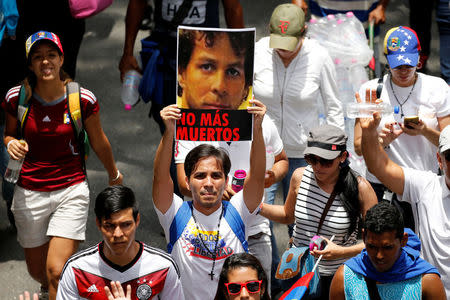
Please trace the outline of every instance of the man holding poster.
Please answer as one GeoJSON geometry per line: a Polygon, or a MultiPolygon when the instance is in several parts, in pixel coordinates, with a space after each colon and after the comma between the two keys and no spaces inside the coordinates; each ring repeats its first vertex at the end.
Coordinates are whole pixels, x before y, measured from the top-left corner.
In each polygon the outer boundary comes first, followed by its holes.
{"type": "Polygon", "coordinates": [[[180,27],[178,34],[178,75],[177,106],[182,109],[182,118],[177,123],[176,138],[182,140],[209,141],[228,141],[251,140],[251,117],[244,111],[248,106],[248,99],[252,98],[251,89],[253,73],[254,29],[232,30],[198,30],[198,28],[180,27]]]}
{"type": "Polygon", "coordinates": [[[213,299],[217,287],[220,271],[226,258],[234,253],[247,251],[248,224],[255,219],[264,193],[265,161],[265,149],[262,131],[262,123],[266,109],[262,103],[256,100],[250,100],[256,106],[250,106],[244,111],[254,115],[253,129],[254,133],[250,156],[250,170],[244,183],[243,189],[232,197],[230,201],[222,201],[222,195],[229,179],[227,175],[231,166],[229,158],[225,151],[212,146],[203,144],[195,148],[187,155],[185,165],[186,181],[192,196],[193,201],[184,201],[173,193],[173,183],[170,177],[169,168],[172,152],[173,138],[175,131],[175,120],[181,119],[181,110],[174,105],[167,106],[161,112],[161,116],[165,123],[166,129],[157,150],[154,162],[153,195],[154,206],[168,243],[168,250],[179,266],[182,284],[186,299],[213,299]]]}

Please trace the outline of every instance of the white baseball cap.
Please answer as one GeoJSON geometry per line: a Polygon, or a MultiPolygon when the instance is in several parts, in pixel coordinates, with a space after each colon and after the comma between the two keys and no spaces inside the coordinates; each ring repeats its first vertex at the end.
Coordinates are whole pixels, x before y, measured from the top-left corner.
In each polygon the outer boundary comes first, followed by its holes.
{"type": "Polygon", "coordinates": [[[450,149],[450,125],[448,125],[441,131],[439,139],[439,152],[442,153],[450,149]]]}

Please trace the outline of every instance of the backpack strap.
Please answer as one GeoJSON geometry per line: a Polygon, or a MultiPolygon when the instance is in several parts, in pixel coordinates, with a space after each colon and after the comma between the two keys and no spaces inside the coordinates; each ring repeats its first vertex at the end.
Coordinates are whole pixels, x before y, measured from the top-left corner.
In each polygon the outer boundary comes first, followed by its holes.
{"type": "MultiPolygon", "coordinates": [[[[170,226],[169,233],[170,236],[168,246],[167,244],[168,253],[172,252],[175,242],[179,239],[181,235],[188,223],[192,215],[192,211],[193,207],[192,201],[184,201],[181,206],[178,210],[170,226]]],[[[245,226],[243,222],[241,217],[235,207],[227,201],[222,201],[222,205],[224,206],[224,217],[227,222],[234,233],[238,238],[244,248],[245,252],[248,252],[248,243],[245,237],[245,226]]]]}
{"type": "Polygon", "coordinates": [[[222,205],[224,206],[224,217],[227,222],[234,233],[237,236],[243,247],[245,252],[248,252],[248,243],[246,239],[245,238],[245,226],[241,217],[239,213],[233,205],[228,201],[222,201],[222,205]]]}
{"type": "Polygon", "coordinates": [[[81,103],[80,87],[77,82],[69,82],[66,86],[66,90],[68,102],[68,110],[75,132],[76,137],[78,138],[80,134],[83,129],[83,123],[81,111],[81,103]]]}
{"type": "Polygon", "coordinates": [[[80,87],[79,83],[75,82],[69,82],[66,86],[67,102],[68,112],[71,122],[74,133],[79,147],[79,151],[82,162],[82,166],[84,174],[87,175],[86,168],[86,162],[89,152],[89,141],[86,131],[85,133],[83,118],[81,108],[81,96],[80,87]]]}
{"type": "Polygon", "coordinates": [[[192,201],[183,201],[182,205],[178,210],[171,224],[169,231],[170,233],[169,242],[167,246],[168,251],[169,255],[172,252],[174,244],[178,240],[188,223],[192,215],[191,210],[192,212],[192,201]]]}
{"type": "Polygon", "coordinates": [[[23,132],[26,121],[28,117],[29,107],[30,106],[29,101],[26,101],[26,89],[24,85],[21,85],[19,93],[19,97],[17,115],[18,125],[17,129],[18,137],[19,139],[23,139],[24,133],[25,132],[23,132]]]}

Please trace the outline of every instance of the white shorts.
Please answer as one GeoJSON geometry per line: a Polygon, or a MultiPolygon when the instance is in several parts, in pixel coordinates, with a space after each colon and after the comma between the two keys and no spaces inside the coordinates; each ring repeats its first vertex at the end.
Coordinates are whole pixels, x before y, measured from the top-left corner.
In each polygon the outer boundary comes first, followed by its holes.
{"type": "Polygon", "coordinates": [[[15,186],[14,196],[11,210],[14,214],[17,231],[17,239],[20,245],[24,248],[34,248],[42,245],[49,241],[51,236],[63,237],[75,240],[85,240],[85,235],[89,204],[89,190],[87,182],[85,181],[78,184],[59,190],[48,192],[34,191],[25,189],[19,186],[15,186]]]}

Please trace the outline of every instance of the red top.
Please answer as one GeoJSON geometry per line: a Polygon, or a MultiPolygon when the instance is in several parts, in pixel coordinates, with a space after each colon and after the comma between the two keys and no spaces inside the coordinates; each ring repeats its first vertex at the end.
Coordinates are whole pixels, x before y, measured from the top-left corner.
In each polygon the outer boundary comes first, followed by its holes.
{"type": "MultiPolygon", "coordinates": [[[[29,147],[18,181],[18,185],[26,189],[37,191],[55,191],[82,182],[85,178],[82,167],[82,158],[79,154],[79,149],[68,113],[66,96],[51,103],[47,103],[34,94],[30,99],[31,103],[24,130],[24,137],[29,147]]],[[[81,88],[81,105],[82,115],[84,120],[99,111],[99,107],[94,95],[88,90],[81,88]]],[[[20,85],[9,90],[2,105],[3,109],[10,114],[17,117],[17,108],[20,85]]]]}

